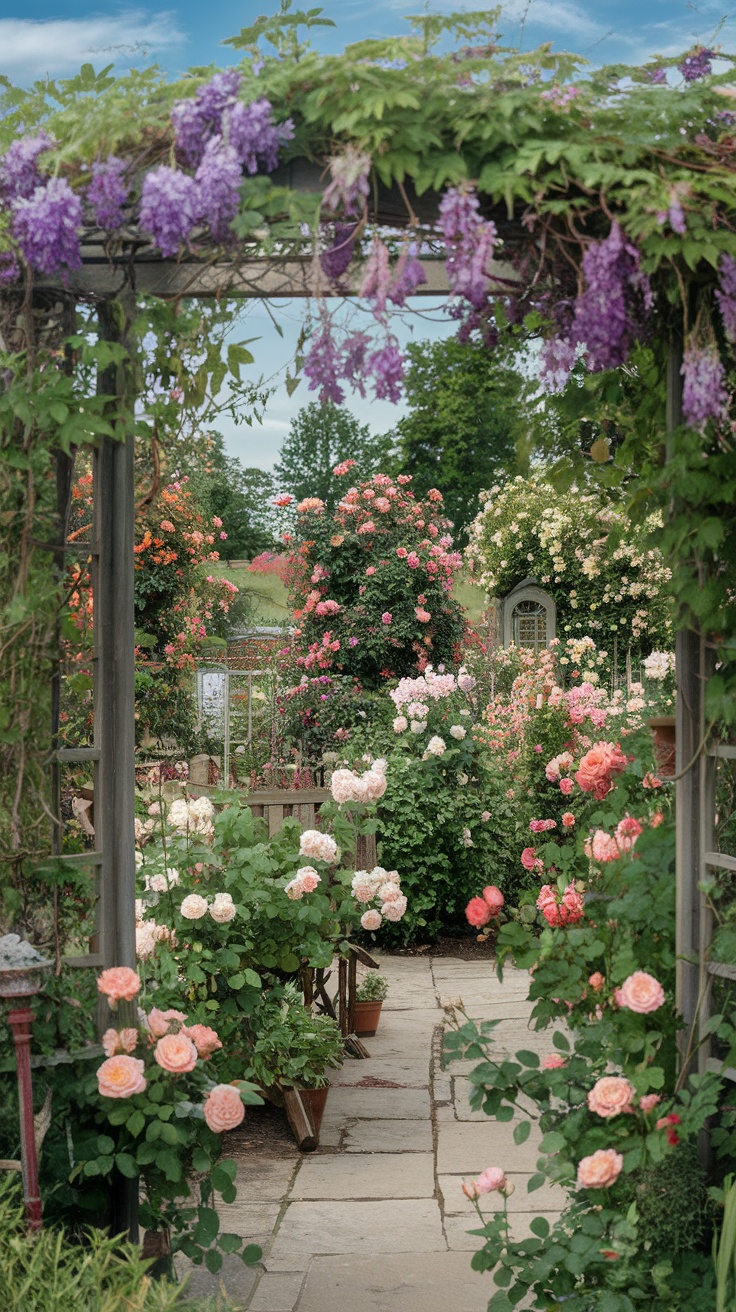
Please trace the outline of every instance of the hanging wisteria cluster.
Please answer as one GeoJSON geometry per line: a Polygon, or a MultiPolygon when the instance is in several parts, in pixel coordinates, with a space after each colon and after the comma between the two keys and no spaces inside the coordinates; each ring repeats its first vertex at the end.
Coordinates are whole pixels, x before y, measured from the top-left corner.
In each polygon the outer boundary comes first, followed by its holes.
{"type": "MultiPolygon", "coordinates": [[[[0,187],[5,208],[10,211],[10,231],[27,265],[34,272],[45,276],[82,266],[80,242],[86,223],[113,234],[127,222],[134,223],[165,257],[176,256],[203,224],[215,242],[224,243],[232,240],[231,224],[238,210],[243,175],[272,171],[278,166],[280,145],[294,136],[292,122],[275,123],[271,104],[264,98],[248,103],[237,99],[243,78],[235,69],[216,75],[191,98],[174,104],[171,113],[178,167],[161,164],[144,175],[138,206],[133,203],[126,162],[112,155],[91,165],[91,179],[76,190],[67,178],[45,174],[39,165],[40,157],[54,148],[55,143],[45,132],[13,141],[0,162],[0,187]]],[[[0,263],[0,281],[7,284],[21,276],[16,256],[5,252],[0,263]]]]}

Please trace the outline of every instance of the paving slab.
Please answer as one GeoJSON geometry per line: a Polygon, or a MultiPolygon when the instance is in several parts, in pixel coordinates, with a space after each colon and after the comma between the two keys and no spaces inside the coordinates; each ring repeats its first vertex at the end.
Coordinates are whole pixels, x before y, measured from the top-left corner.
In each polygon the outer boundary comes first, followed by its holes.
{"type": "Polygon", "coordinates": [[[285,1270],[289,1262],[297,1263],[292,1269],[298,1269],[298,1262],[313,1255],[345,1253],[370,1256],[378,1269],[383,1265],[384,1255],[390,1253],[435,1253],[445,1249],[439,1206],[434,1199],[392,1199],[377,1201],[307,1201],[290,1203],[272,1245],[268,1267],[278,1261],[285,1270]]]}
{"type": "MultiPolygon", "coordinates": [[[[520,1173],[508,1172],[508,1178],[514,1185],[514,1190],[508,1200],[508,1213],[558,1214],[566,1197],[564,1190],[559,1186],[548,1182],[539,1189],[529,1194],[527,1187],[528,1173],[520,1173]]],[[[463,1174],[450,1175],[438,1174],[439,1187],[444,1201],[445,1215],[461,1213],[467,1204],[462,1191],[462,1182],[478,1172],[467,1172],[463,1174]]],[[[489,1202],[485,1210],[493,1212],[493,1204],[489,1202]]]]}
{"type": "Polygon", "coordinates": [[[305,1272],[266,1272],[262,1276],[248,1306],[249,1312],[291,1312],[298,1300],[305,1278],[305,1272]]]}
{"type": "Polygon", "coordinates": [[[428,1089],[402,1088],[366,1088],[338,1086],[331,1090],[328,1103],[331,1119],[342,1115],[351,1119],[393,1119],[430,1120],[430,1100],[428,1089]]]}
{"type": "MultiPolygon", "coordinates": [[[[390,1057],[384,1056],[373,1056],[367,1061],[351,1061],[332,1073],[331,1084],[335,1086],[352,1087],[359,1085],[369,1085],[371,1081],[379,1079],[393,1083],[426,1087],[429,1082],[429,1057],[428,1044],[425,1038],[420,1052],[390,1057]]],[[[373,1040],[366,1040],[366,1045],[371,1044],[373,1040]]]]}
{"type": "Polygon", "coordinates": [[[459,1307],[465,1312],[485,1312],[494,1287],[489,1276],[472,1271],[468,1257],[463,1253],[419,1251],[395,1256],[383,1253],[370,1258],[317,1257],[312,1264],[298,1306],[298,1312],[335,1312],[339,1308],[349,1312],[452,1312],[459,1307]]]}
{"type": "Polygon", "coordinates": [[[302,1163],[290,1196],[294,1200],[381,1199],[432,1198],[435,1190],[433,1153],[429,1152],[404,1154],[398,1152],[356,1153],[310,1157],[302,1163]]]}
{"type": "Polygon", "coordinates": [[[466,1173],[470,1175],[476,1175],[490,1165],[499,1165],[507,1172],[535,1172],[540,1134],[533,1126],[529,1139],[518,1147],[513,1140],[514,1122],[500,1123],[486,1116],[483,1123],[457,1121],[438,1126],[437,1169],[440,1175],[466,1173]]]}
{"type": "Polygon", "coordinates": [[[178,1279],[182,1280],[187,1279],[187,1296],[191,1299],[206,1299],[218,1294],[233,1301],[237,1307],[244,1307],[260,1274],[260,1269],[246,1266],[240,1257],[234,1254],[224,1254],[222,1267],[216,1278],[203,1266],[199,1267],[195,1266],[181,1255],[177,1255],[175,1266],[178,1279]]]}
{"type": "Polygon", "coordinates": [[[433,1152],[432,1127],[430,1121],[390,1119],[368,1121],[357,1120],[349,1123],[344,1133],[343,1147],[347,1153],[370,1152],[380,1154],[433,1152]]]}

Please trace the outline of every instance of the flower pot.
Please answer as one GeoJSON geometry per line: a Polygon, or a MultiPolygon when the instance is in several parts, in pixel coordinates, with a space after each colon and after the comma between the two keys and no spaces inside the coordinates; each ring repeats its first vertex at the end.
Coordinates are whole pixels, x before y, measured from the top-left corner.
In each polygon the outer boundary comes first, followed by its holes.
{"type": "Polygon", "coordinates": [[[157,1230],[149,1230],[144,1233],[141,1252],[142,1257],[151,1261],[151,1265],[148,1270],[148,1276],[157,1281],[173,1278],[173,1261],[171,1251],[171,1235],[168,1226],[157,1230]]]}
{"type": "Polygon", "coordinates": [[[646,722],[653,734],[654,752],[659,774],[664,778],[672,778],[676,771],[676,717],[672,715],[651,718],[646,722]]]}
{"type": "Polygon", "coordinates": [[[310,1106],[316,1136],[318,1140],[330,1084],[325,1084],[322,1088],[303,1089],[299,1090],[303,1101],[310,1106]]]}
{"type": "Polygon", "coordinates": [[[381,1014],[382,1000],[372,1000],[368,1001],[355,1001],[355,1033],[357,1037],[372,1037],[376,1032],[381,1014]]]}

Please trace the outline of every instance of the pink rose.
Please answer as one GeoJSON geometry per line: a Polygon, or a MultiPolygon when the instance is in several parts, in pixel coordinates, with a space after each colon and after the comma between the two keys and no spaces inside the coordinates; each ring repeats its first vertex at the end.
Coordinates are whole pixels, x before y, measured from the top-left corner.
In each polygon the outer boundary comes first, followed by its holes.
{"type": "Polygon", "coordinates": [[[115,1055],[103,1062],[97,1071],[98,1087],[100,1095],[113,1098],[127,1098],[144,1091],[147,1084],[144,1074],[144,1061],[127,1055],[115,1055]]]}
{"type": "Polygon", "coordinates": [[[157,1038],[161,1037],[169,1032],[173,1022],[179,1021],[182,1025],[187,1017],[181,1012],[171,1009],[163,1011],[157,1008],[153,1008],[147,1018],[148,1027],[152,1035],[157,1038]]]}
{"type": "Polygon", "coordinates": [[[236,1128],[244,1119],[245,1109],[238,1089],[232,1085],[226,1084],[220,1084],[215,1086],[209,1093],[203,1107],[204,1119],[210,1130],[216,1133],[222,1133],[236,1128]]]}
{"type": "Polygon", "coordinates": [[[194,1044],[199,1056],[206,1059],[215,1051],[222,1048],[222,1044],[216,1032],[210,1027],[200,1024],[196,1024],[188,1027],[185,1032],[194,1044]]]}
{"type": "Polygon", "coordinates": [[[607,1076],[599,1079],[588,1093],[587,1100],[589,1110],[604,1118],[609,1118],[631,1110],[632,1102],[636,1092],[633,1085],[627,1079],[617,1076],[607,1076]]]}
{"type": "Polygon", "coordinates": [[[111,1027],[106,1030],[103,1035],[101,1040],[101,1044],[106,1057],[112,1057],[119,1049],[119,1036],[118,1031],[111,1027]]]}
{"type": "Polygon", "coordinates": [[[389,612],[384,612],[381,617],[383,625],[390,625],[392,622],[392,614],[389,612]]]}
{"type": "Polygon", "coordinates": [[[544,1057],[541,1062],[541,1069],[546,1070],[552,1070],[561,1068],[567,1065],[566,1060],[558,1053],[553,1053],[544,1057]]]}
{"type": "Polygon", "coordinates": [[[484,1194],[496,1191],[503,1191],[506,1184],[506,1177],[502,1168],[496,1167],[488,1167],[477,1178],[475,1182],[479,1194],[484,1194]]]}
{"type": "Polygon", "coordinates": [[[382,916],[376,909],[370,909],[361,916],[361,926],[368,931],[375,931],[379,929],[382,922],[382,916]]]}
{"type": "Polygon", "coordinates": [[[621,987],[615,990],[615,998],[618,1005],[639,1014],[647,1014],[656,1010],[665,1003],[665,995],[661,985],[654,977],[643,971],[636,971],[626,979],[621,987]]]}
{"type": "Polygon", "coordinates": [[[597,971],[592,973],[588,981],[590,987],[596,992],[600,991],[604,987],[605,981],[605,977],[599,972],[597,971]]]}
{"type": "Polygon", "coordinates": [[[467,905],[465,913],[468,921],[474,928],[480,928],[489,922],[493,913],[490,906],[486,901],[484,897],[473,897],[467,905]]]}
{"type": "Polygon", "coordinates": [[[574,814],[568,811],[563,814],[561,821],[564,828],[572,828],[575,824],[575,818],[574,814]]]}
{"type": "Polygon", "coordinates": [[[533,847],[526,847],[522,852],[520,859],[523,867],[529,871],[533,871],[537,860],[535,850],[533,847]]]}
{"type": "Polygon", "coordinates": [[[124,1052],[129,1053],[133,1052],[138,1044],[139,1036],[138,1029],[133,1027],[125,1027],[120,1030],[119,1038],[121,1046],[124,1052]]]}
{"type": "Polygon", "coordinates": [[[505,900],[503,895],[498,887],[493,885],[483,888],[483,898],[491,910],[491,915],[496,915],[504,905],[505,900]]]}
{"type": "Polygon", "coordinates": [[[600,1149],[590,1156],[581,1159],[578,1166],[577,1181],[580,1186],[588,1188],[605,1188],[614,1183],[620,1174],[623,1167],[623,1156],[619,1153],[612,1149],[600,1149]]]}
{"type": "Polygon", "coordinates": [[[166,1034],[157,1041],[154,1051],[154,1057],[157,1063],[166,1071],[173,1074],[186,1073],[194,1069],[198,1057],[197,1049],[191,1038],[183,1032],[166,1034]]]}
{"type": "Polygon", "coordinates": [[[99,992],[107,996],[110,1007],[115,1011],[119,1000],[132,1001],[141,989],[141,979],[135,971],[127,967],[114,967],[102,971],[97,981],[97,985],[99,992]]]}
{"type": "Polygon", "coordinates": [[[626,816],[618,823],[615,833],[616,839],[620,852],[625,853],[631,850],[642,831],[642,826],[636,818],[630,816],[626,816]]]}
{"type": "Polygon", "coordinates": [[[658,1106],[661,1101],[661,1096],[656,1094],[646,1094],[641,1097],[639,1105],[641,1109],[645,1114],[649,1114],[658,1106]]]}
{"type": "Polygon", "coordinates": [[[571,794],[575,785],[571,778],[562,778],[559,783],[560,791],[566,796],[571,794]]]}

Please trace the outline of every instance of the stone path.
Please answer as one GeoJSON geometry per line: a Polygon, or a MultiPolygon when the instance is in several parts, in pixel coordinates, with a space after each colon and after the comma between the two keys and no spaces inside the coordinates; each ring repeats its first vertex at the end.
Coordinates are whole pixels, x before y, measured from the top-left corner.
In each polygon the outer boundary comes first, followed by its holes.
{"type": "Polygon", "coordinates": [[[541,1212],[553,1215],[557,1203],[552,1187],[527,1195],[526,1180],[535,1167],[537,1140],[533,1134],[521,1148],[513,1144],[513,1123],[498,1124],[469,1109],[465,1073],[474,1063],[454,1063],[444,1071],[441,1061],[442,999],[462,997],[470,1017],[502,1021],[495,1031],[499,1048],[549,1051],[549,1038],[528,1030],[527,974],[509,969],[501,986],[490,962],[382,956],[382,972],[391,984],[377,1036],[366,1041],[371,1060],[348,1060],[333,1077],[317,1153],[287,1157],[243,1156],[238,1162],[238,1201],[221,1209],[223,1230],[240,1233],[263,1247],[264,1259],[259,1270],[246,1269],[237,1257],[227,1258],[219,1281],[196,1269],[191,1276],[191,1294],[206,1294],[220,1288],[247,1312],[447,1312],[461,1305],[464,1312],[484,1312],[495,1287],[489,1276],[472,1272],[469,1255],[479,1247],[478,1237],[468,1233],[478,1221],[461,1190],[461,1183],[490,1165],[502,1165],[516,1186],[510,1201],[514,1238],[528,1233],[529,1219],[541,1212]]]}

